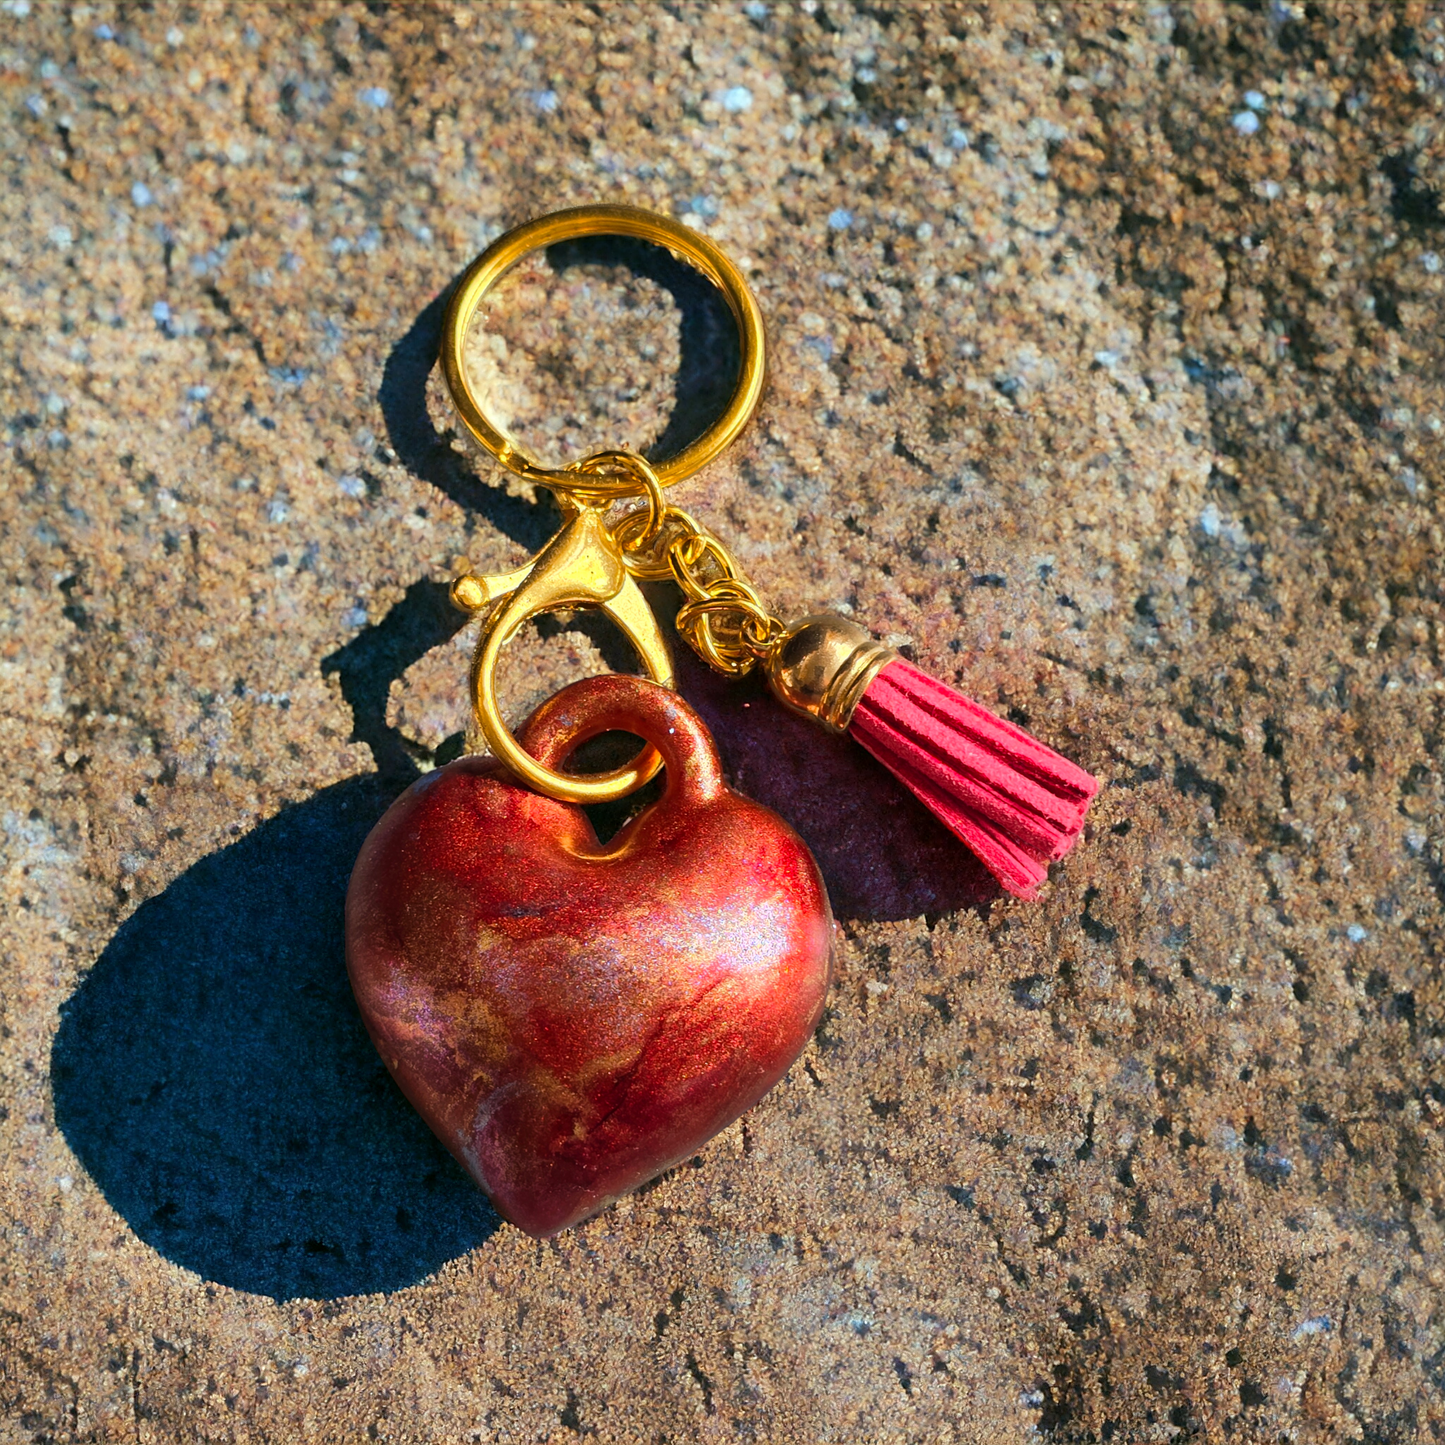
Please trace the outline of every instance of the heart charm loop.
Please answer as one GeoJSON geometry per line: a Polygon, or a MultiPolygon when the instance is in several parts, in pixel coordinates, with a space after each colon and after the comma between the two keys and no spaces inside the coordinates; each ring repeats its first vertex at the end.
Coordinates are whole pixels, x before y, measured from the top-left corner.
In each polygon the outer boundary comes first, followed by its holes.
{"type": "Polygon", "coordinates": [[[665,794],[602,845],[581,807],[524,790],[488,758],[464,758],[425,777],[399,798],[369,836],[353,872],[347,903],[347,958],[352,984],[372,1038],[404,1093],[506,1217],[532,1235],[546,1236],[580,1221],[688,1156],[757,1101],[786,1072],[815,1027],[827,991],[832,923],[824,887],[808,849],[779,817],[726,787],[713,743],[700,719],[675,693],[640,678],[613,674],[576,682],[541,706],[519,740],[544,766],[556,768],[587,738],[612,730],[635,732],[659,751],[668,770],[665,794]]]}

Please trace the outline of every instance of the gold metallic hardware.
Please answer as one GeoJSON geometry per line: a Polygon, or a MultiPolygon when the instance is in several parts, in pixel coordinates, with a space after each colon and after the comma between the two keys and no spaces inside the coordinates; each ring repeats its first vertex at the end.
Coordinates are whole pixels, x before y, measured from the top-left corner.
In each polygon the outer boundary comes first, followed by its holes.
{"type": "Polygon", "coordinates": [[[755,588],[747,581],[723,543],[681,509],[668,506],[658,519],[651,497],[648,510],[625,513],[613,528],[629,570],[642,580],[675,580],[686,599],[676,618],[676,626],[696,652],[716,670],[734,677],[745,675],[760,657],[765,657],[786,632],[781,620],[768,612],[755,588]]]}
{"type": "Polygon", "coordinates": [[[630,764],[603,774],[585,777],[562,774],[537,762],[521,748],[503,721],[497,700],[495,678],[501,649],[528,619],[559,608],[595,607],[611,618],[636,649],[653,681],[671,687],[673,680],[671,660],[664,636],[634,577],[626,569],[621,548],[607,527],[602,506],[577,502],[574,513],[558,533],[526,567],[492,578],[468,573],[453,581],[452,602],[467,612],[493,608],[483,625],[472,668],[473,701],[479,726],[494,755],[520,780],[550,797],[576,803],[598,803],[623,797],[649,780],[661,765],[661,756],[650,745],[630,764]]]}
{"type": "Polygon", "coordinates": [[[865,629],[837,614],[810,615],[792,624],[764,660],[765,671],[771,690],[788,708],[819,721],[833,733],[845,732],[859,700],[882,668],[900,656],[899,652],[875,641],[865,629]]]}
{"type": "Polygon", "coordinates": [[[491,577],[467,573],[453,582],[451,599],[465,611],[492,609],[483,626],[472,669],[473,698],[480,730],[494,753],[520,780],[550,797],[581,803],[609,801],[629,794],[655,774],[662,760],[649,746],[629,766],[589,778],[561,775],[524,753],[501,719],[494,683],[501,649],[527,619],[557,608],[595,606],[613,619],[636,648],[653,680],[670,687],[673,673],[666,643],[637,582],[673,579],[685,595],[676,627],[711,667],[740,677],[761,660],[771,689],[787,706],[841,733],[870,682],[898,654],[843,617],[809,616],[789,627],[769,611],[724,544],[682,509],[667,505],[662,490],[696,471],[737,437],[757,402],[763,382],[763,331],[759,310],[740,272],[709,239],[668,218],[630,207],[601,205],[562,212],[522,225],[500,238],[468,269],[447,306],[441,349],[442,363],[457,411],[476,440],[516,475],[553,490],[566,520],[559,534],[525,567],[491,577]],[[529,252],[566,238],[617,233],[661,244],[708,276],[722,290],[739,327],[743,351],[738,384],[723,418],[677,457],[654,464],[626,450],[601,452],[556,471],[540,467],[488,421],[469,388],[463,366],[464,339],[478,307],[502,275],[529,252]],[[645,498],[645,503],[608,523],[608,507],[625,498],[645,498]]]}
{"type": "MultiPolygon", "coordinates": [[[[706,432],[677,455],[656,464],[657,479],[664,488],[693,474],[727,447],[744,428],[761,394],[764,377],[764,334],[761,313],[741,272],[713,241],[670,218],[627,205],[592,205],[554,213],[516,227],[499,238],[469,267],[450,298],[445,315],[440,349],[443,369],[456,408],[471,435],[503,465],[530,482],[567,492],[576,489],[576,470],[550,471],[527,457],[484,413],[467,380],[463,360],[465,339],[479,305],[502,276],[529,253],[560,241],[594,235],[624,235],[661,245],[702,273],[721,290],[738,326],[741,356],[737,386],[725,412],[706,432]]],[[[632,481],[615,476],[604,481],[599,495],[612,497],[638,494],[632,481]]]]}

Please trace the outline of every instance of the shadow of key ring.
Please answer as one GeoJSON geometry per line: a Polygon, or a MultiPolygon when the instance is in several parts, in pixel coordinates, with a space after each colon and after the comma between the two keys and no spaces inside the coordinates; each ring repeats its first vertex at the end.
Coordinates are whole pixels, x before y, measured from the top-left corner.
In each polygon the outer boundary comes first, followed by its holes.
{"type": "Polygon", "coordinates": [[[624,235],[660,244],[704,274],[722,291],[739,329],[741,360],[737,383],[724,414],[681,453],[650,468],[654,490],[685,479],[719,454],[746,426],[765,379],[762,317],[740,271],[711,241],[671,219],[632,207],[599,205],[559,212],[525,224],[501,236],[465,273],[448,303],[441,341],[442,366],[455,407],[472,436],[503,465],[527,481],[555,489],[567,502],[570,516],[557,536],[526,566],[501,577],[464,576],[453,583],[452,600],[469,612],[496,605],[483,627],[472,670],[472,694],[478,725],[494,755],[519,779],[546,796],[575,803],[596,803],[622,798],[655,776],[662,759],[650,745],[628,765],[591,778],[562,774],[532,758],[517,742],[501,717],[494,680],[501,649],[527,619],[562,607],[598,607],[617,624],[638,652],[651,679],[667,687],[673,680],[669,650],[654,615],[622,560],[621,547],[605,524],[604,511],[612,497],[638,494],[636,481],[620,474],[584,472],[585,463],[558,472],[539,466],[487,418],[470,387],[464,364],[464,342],[479,305],[501,277],[530,252],[562,240],[591,235],[624,235]]]}

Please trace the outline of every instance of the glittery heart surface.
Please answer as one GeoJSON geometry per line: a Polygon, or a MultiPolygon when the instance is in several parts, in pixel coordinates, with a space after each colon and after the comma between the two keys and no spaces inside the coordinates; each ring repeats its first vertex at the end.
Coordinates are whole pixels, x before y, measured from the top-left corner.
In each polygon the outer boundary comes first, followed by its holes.
{"type": "Polygon", "coordinates": [[[785,1073],[817,1024],[827,987],[832,924],[826,895],[812,855],[780,817],[726,788],[706,727],[678,696],[641,679],[610,674],[573,684],[543,705],[520,736],[527,751],[555,768],[584,739],[611,730],[637,733],[657,746],[668,766],[665,794],[602,845],[582,809],[523,790],[487,760],[467,757],[424,777],[396,802],[371,833],[356,863],[347,898],[347,958],[352,984],[370,1034],[403,1092],[509,1221],[540,1237],[579,1222],[681,1160],[757,1101],[785,1073]]]}

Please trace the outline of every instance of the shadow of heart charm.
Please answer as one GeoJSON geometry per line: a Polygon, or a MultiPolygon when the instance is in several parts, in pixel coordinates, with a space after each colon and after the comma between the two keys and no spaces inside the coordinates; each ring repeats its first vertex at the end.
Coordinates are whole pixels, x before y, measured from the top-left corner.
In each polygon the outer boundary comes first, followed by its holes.
{"type": "Polygon", "coordinates": [[[366,839],[348,887],[346,927],[348,969],[366,1026],[402,1091],[507,1218],[531,1235],[547,1236],[580,1221],[688,1156],[757,1101],[788,1070],[818,1021],[828,984],[832,922],[824,887],[810,852],[778,815],[726,788],[707,728],[677,695],[640,678],[615,674],[578,681],[541,706],[519,739],[538,761],[556,768],[581,741],[611,730],[636,733],[659,748],[668,769],[664,795],[601,845],[583,809],[522,789],[488,760],[467,757],[428,775],[401,796],[366,839]]]}

